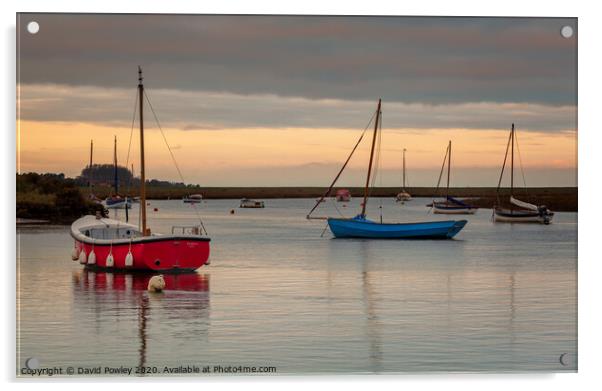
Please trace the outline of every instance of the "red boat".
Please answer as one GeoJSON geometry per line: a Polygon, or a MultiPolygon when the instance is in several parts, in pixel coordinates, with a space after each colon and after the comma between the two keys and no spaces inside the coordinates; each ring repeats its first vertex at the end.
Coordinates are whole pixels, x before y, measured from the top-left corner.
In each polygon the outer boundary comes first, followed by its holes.
{"type": "Polygon", "coordinates": [[[173,227],[170,235],[162,235],[152,234],[146,223],[146,199],[144,147],[143,106],[145,96],[141,69],[139,67],[139,82],[138,87],[139,93],[141,170],[140,187],[140,212],[141,228],[118,220],[106,218],[99,213],[95,216],[90,215],[82,217],[73,223],[71,227],[71,234],[75,241],[72,258],[90,267],[120,270],[157,271],[166,272],[183,272],[195,270],[208,263],[210,248],[210,238],[202,235],[204,229],[202,225],[173,227]]]}

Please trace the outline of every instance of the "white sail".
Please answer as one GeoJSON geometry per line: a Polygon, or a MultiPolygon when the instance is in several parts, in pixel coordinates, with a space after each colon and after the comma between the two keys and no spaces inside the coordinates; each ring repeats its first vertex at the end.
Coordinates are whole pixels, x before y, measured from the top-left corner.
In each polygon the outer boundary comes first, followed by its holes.
{"type": "Polygon", "coordinates": [[[519,200],[511,196],[510,198],[510,202],[515,205],[525,209],[536,211],[538,211],[538,207],[535,205],[522,201],[519,200]]]}

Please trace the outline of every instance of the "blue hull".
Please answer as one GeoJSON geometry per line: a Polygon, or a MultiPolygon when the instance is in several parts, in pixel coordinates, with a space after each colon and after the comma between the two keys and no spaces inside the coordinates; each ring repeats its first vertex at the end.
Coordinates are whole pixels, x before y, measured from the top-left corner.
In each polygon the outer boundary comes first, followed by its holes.
{"type": "Polygon", "coordinates": [[[330,229],[336,238],[366,238],[389,239],[452,239],[466,224],[467,220],[458,220],[438,221],[414,223],[384,224],[377,223],[369,220],[361,219],[350,219],[328,218],[328,224],[330,229]]]}

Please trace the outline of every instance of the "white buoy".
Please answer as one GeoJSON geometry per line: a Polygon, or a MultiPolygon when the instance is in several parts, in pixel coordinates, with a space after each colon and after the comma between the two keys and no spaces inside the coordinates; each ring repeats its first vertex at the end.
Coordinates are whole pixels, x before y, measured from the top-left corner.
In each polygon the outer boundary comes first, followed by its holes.
{"type": "Polygon", "coordinates": [[[134,262],[134,258],[132,252],[130,251],[129,250],[125,258],[125,266],[128,267],[132,267],[134,262]]]}
{"type": "Polygon", "coordinates": [[[114,265],[114,258],[112,254],[113,253],[109,253],[109,254],[106,259],[106,267],[113,267],[114,265]]]}
{"type": "Polygon", "coordinates": [[[82,250],[79,255],[79,263],[82,264],[86,264],[87,262],[87,260],[85,250],[82,250]]]}
{"type": "Polygon", "coordinates": [[[87,264],[94,265],[96,262],[96,256],[94,251],[93,248],[88,256],[87,264]]]}
{"type": "Polygon", "coordinates": [[[79,259],[80,253],[79,249],[76,247],[74,247],[71,256],[73,261],[77,261],[79,259]]]}
{"type": "Polygon", "coordinates": [[[157,275],[150,278],[147,289],[150,292],[162,292],[164,289],[166,285],[163,275],[157,275]]]}

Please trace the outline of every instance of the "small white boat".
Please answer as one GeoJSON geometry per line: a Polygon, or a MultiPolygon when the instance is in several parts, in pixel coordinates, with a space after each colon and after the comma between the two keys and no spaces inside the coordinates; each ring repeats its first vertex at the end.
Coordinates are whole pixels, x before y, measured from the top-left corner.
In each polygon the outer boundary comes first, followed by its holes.
{"type": "Polygon", "coordinates": [[[499,203],[494,206],[494,214],[493,218],[495,222],[526,223],[541,223],[547,225],[551,223],[554,215],[545,205],[536,205],[522,201],[514,197],[514,145],[519,143],[516,139],[514,123],[512,126],[508,142],[505,156],[497,188],[498,197],[497,202],[499,203]],[[510,207],[503,207],[499,205],[500,203],[499,193],[509,149],[511,153],[511,159],[510,176],[511,180],[510,195],[510,207]]]}
{"type": "Polygon", "coordinates": [[[408,201],[412,199],[411,195],[407,192],[406,191],[402,191],[396,195],[396,200],[397,202],[401,202],[408,201]]]}
{"type": "Polygon", "coordinates": [[[402,202],[408,201],[412,199],[411,195],[407,192],[405,188],[406,182],[406,160],[405,156],[406,150],[404,147],[402,157],[403,162],[402,177],[402,189],[396,196],[396,202],[402,202]]]}
{"type": "Polygon", "coordinates": [[[251,199],[244,198],[242,199],[241,199],[239,207],[242,208],[264,208],[265,206],[264,201],[253,200],[251,199]]]}
{"type": "Polygon", "coordinates": [[[504,208],[497,206],[494,209],[494,222],[537,223],[550,224],[553,218],[554,214],[544,205],[537,206],[517,199],[511,196],[510,201],[511,204],[518,206],[518,208],[504,208]]]}
{"type": "Polygon", "coordinates": [[[204,197],[200,194],[191,194],[193,195],[189,195],[183,198],[183,202],[186,203],[198,203],[202,202],[203,198],[204,197]]]}

